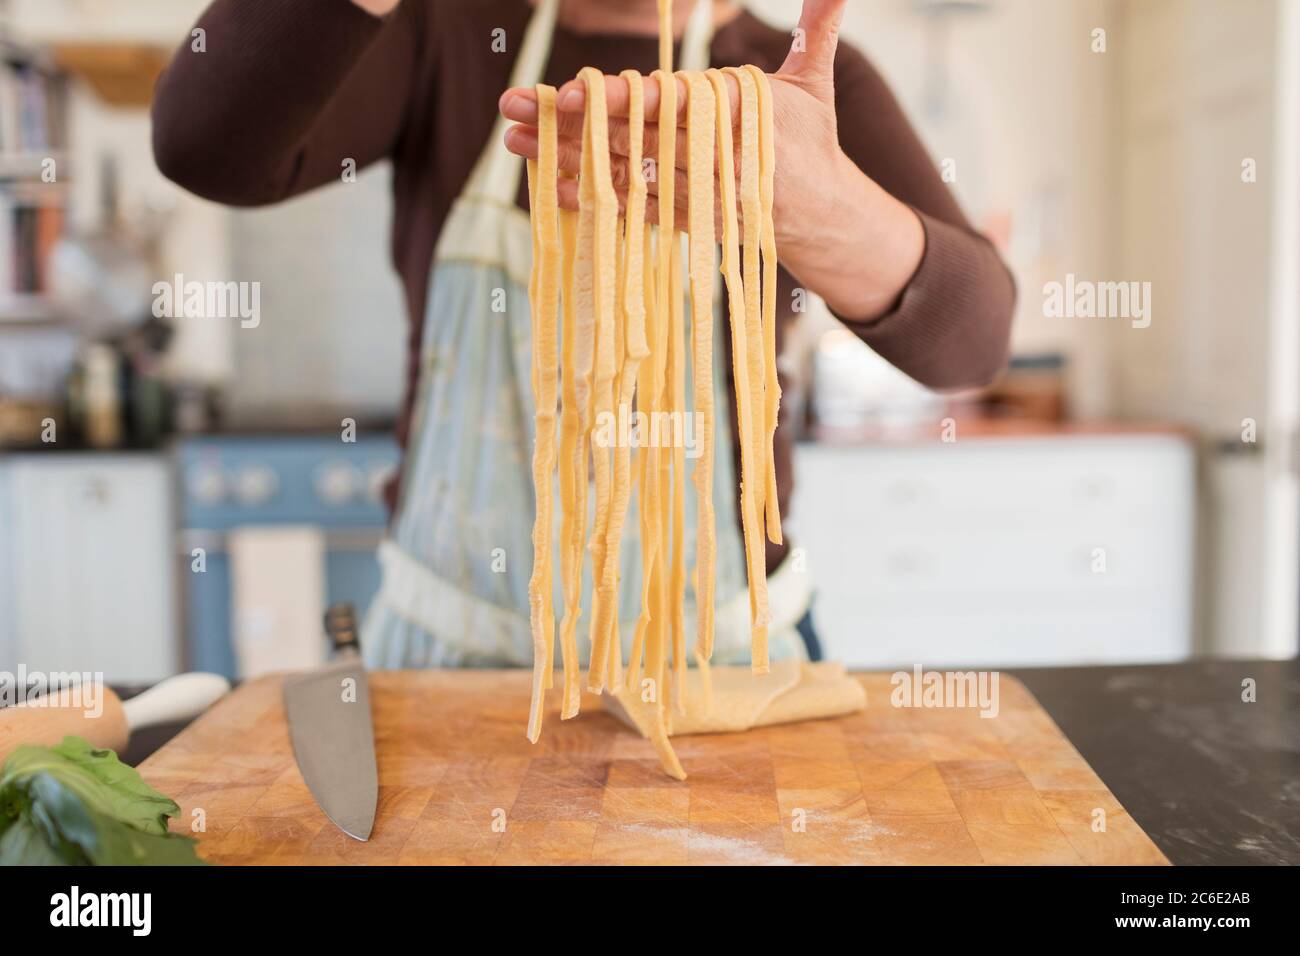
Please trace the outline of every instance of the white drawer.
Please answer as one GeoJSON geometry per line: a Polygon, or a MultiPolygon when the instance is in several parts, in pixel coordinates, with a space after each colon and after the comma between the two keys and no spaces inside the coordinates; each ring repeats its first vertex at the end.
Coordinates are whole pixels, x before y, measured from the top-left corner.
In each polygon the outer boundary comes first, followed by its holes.
{"type": "Polygon", "coordinates": [[[1002,526],[1009,520],[1032,523],[1044,514],[1073,513],[1087,520],[1103,517],[1134,519],[1161,508],[1170,493],[1190,492],[1192,452],[1185,442],[1164,435],[1106,438],[1011,440],[969,440],[963,443],[841,448],[802,446],[798,449],[797,490],[806,483],[835,491],[835,506],[847,518],[870,518],[876,526],[891,524],[908,525],[927,519],[1002,526]]]}
{"type": "Polygon", "coordinates": [[[817,600],[815,620],[829,653],[863,666],[921,659],[1014,664],[1177,659],[1190,653],[1193,562],[1194,468],[1190,447],[1169,436],[1135,436],[1131,438],[971,441],[948,446],[798,447],[795,455],[796,488],[788,529],[792,542],[805,550],[817,600]]]}

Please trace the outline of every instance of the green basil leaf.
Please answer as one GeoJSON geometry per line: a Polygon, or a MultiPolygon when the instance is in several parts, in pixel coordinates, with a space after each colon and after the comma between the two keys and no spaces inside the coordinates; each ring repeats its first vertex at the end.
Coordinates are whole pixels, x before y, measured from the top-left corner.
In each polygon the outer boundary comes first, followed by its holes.
{"type": "Polygon", "coordinates": [[[167,819],[180,811],[176,803],[147,785],[135,770],[121,763],[111,751],[97,750],[80,738],[68,737],[56,748],[25,746],[14,751],[0,770],[0,865],[203,865],[192,838],[167,832],[167,819]]]}
{"type": "Polygon", "coordinates": [[[123,866],[138,865],[204,865],[195,850],[196,840],[177,834],[158,835],[143,832],[86,806],[76,793],[51,775],[42,773],[26,779],[24,786],[31,802],[19,825],[25,830],[20,838],[16,838],[16,852],[31,853],[34,858],[23,862],[33,863],[42,857],[61,863],[123,866]],[[31,841],[34,837],[44,849],[43,854],[33,849],[31,841]]]}
{"type": "Polygon", "coordinates": [[[111,750],[95,749],[82,738],[68,736],[55,748],[28,746],[18,747],[9,757],[0,776],[0,790],[42,773],[51,775],[79,797],[89,809],[117,820],[140,831],[161,836],[167,834],[167,819],[180,811],[178,805],[148,785],[135,769],[123,764],[111,750]]]}

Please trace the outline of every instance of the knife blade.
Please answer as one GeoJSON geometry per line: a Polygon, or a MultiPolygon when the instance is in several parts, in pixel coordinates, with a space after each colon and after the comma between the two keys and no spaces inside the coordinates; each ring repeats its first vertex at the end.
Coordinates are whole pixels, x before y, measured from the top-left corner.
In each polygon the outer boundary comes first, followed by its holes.
{"type": "Polygon", "coordinates": [[[361,842],[370,839],[377,806],[378,783],[367,673],[359,655],[354,612],[351,605],[333,605],[326,613],[325,624],[335,649],[336,662],[316,671],[288,678],[284,685],[284,701],[295,760],[313,797],[332,822],[345,833],[361,842]]]}

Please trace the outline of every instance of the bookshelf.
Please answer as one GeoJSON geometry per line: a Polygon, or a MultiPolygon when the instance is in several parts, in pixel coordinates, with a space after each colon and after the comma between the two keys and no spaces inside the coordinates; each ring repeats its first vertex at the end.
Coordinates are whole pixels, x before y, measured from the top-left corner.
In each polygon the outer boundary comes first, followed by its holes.
{"type": "Polygon", "coordinates": [[[22,325],[54,320],[58,317],[48,298],[48,265],[53,250],[64,229],[68,171],[67,150],[68,79],[44,50],[24,45],[6,35],[0,20],[0,325],[22,325]]]}

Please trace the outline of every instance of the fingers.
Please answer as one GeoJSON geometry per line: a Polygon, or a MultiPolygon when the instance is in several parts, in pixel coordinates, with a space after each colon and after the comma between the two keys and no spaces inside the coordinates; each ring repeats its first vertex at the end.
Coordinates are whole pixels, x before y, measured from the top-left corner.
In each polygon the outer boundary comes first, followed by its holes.
{"type": "MultiPolygon", "coordinates": [[[[581,118],[586,106],[586,86],[584,80],[574,79],[560,87],[557,94],[557,108],[561,133],[581,130],[581,118]]],[[[516,122],[536,125],[537,120],[536,92],[526,88],[512,88],[502,95],[499,104],[502,115],[516,122]]],[[[627,81],[620,76],[605,76],[607,112],[612,121],[616,118],[627,119],[630,95],[627,81]]],[[[660,122],[659,111],[661,96],[657,77],[653,75],[644,84],[644,113],[647,124],[660,122]]],[[[676,74],[675,79],[677,86],[677,112],[672,121],[680,128],[685,128],[689,101],[689,89],[681,74],[676,74]]],[[[733,75],[723,74],[727,87],[733,124],[739,121],[739,84],[733,75]]]]}
{"type": "Polygon", "coordinates": [[[834,62],[838,43],[839,30],[848,0],[804,0],[799,24],[795,31],[791,49],[778,73],[797,76],[821,95],[833,95],[834,62]]]}
{"type": "MultiPolygon", "coordinates": [[[[581,158],[580,142],[560,138],[557,142],[557,157],[559,169],[570,176],[560,178],[557,183],[557,191],[561,208],[578,210],[579,181],[575,178],[579,171],[581,158]]],[[[534,159],[540,154],[536,127],[516,125],[507,132],[507,146],[518,155],[534,159]]],[[[610,158],[611,179],[620,204],[620,213],[625,215],[631,171],[627,157],[612,154],[610,158]]],[[[690,179],[683,170],[674,170],[674,205],[676,209],[675,228],[686,229],[690,179]]],[[[647,177],[646,223],[658,224],[658,179],[647,177]]],[[[721,223],[720,214],[714,221],[721,223]]],[[[720,192],[715,187],[715,197],[720,192]]]]}
{"type": "MultiPolygon", "coordinates": [[[[557,193],[560,207],[574,211],[579,211],[579,187],[576,180],[568,179],[560,179],[557,183],[557,193]]],[[[678,192],[674,205],[674,221],[671,227],[677,231],[685,231],[688,223],[687,195],[684,187],[678,192]]],[[[650,225],[660,225],[658,205],[657,201],[646,200],[645,222],[650,225]]],[[[628,192],[625,186],[616,189],[620,216],[625,218],[628,199],[628,192]]],[[[721,241],[722,221],[720,203],[715,202],[715,241],[721,241]]]]}
{"type": "MultiPolygon", "coordinates": [[[[534,129],[530,139],[516,139],[515,126],[507,134],[507,147],[520,155],[535,158],[537,103],[535,90],[526,88],[515,88],[505,91],[498,104],[504,118],[534,129]],[[514,147],[517,142],[534,150],[528,153],[514,147]]],[[[629,134],[626,120],[629,94],[627,82],[620,77],[606,76],[607,109],[609,117],[609,137],[611,152],[624,157],[629,154],[629,134]]],[[[578,79],[562,86],[557,95],[557,131],[560,139],[581,140],[586,97],[585,84],[578,79]],[[578,98],[572,99],[565,100],[571,93],[578,98]]],[[[643,155],[657,160],[659,151],[658,114],[660,99],[660,86],[656,81],[644,83],[645,126],[643,136],[643,155]]],[[[678,169],[686,169],[689,157],[688,146],[684,128],[689,103],[687,85],[678,75],[678,101],[675,161],[678,169]]],[[[739,123],[741,102],[739,83],[734,73],[724,71],[723,76],[728,92],[729,107],[734,125],[739,123]]]]}
{"type": "MultiPolygon", "coordinates": [[[[505,142],[508,149],[517,155],[534,159],[538,158],[538,132],[535,125],[518,124],[507,131],[505,142]]],[[[558,135],[559,162],[562,169],[577,173],[580,156],[581,128],[580,122],[577,130],[566,133],[562,127],[558,135]]],[[[646,126],[643,132],[643,162],[646,168],[647,183],[657,178],[659,140],[657,126],[646,126]]],[[[611,155],[626,159],[630,151],[630,136],[627,121],[614,119],[609,123],[609,143],[611,155]]],[[[680,134],[676,139],[675,147],[676,169],[685,170],[688,158],[686,137],[680,134]]]]}
{"type": "MultiPolygon", "coordinates": [[[[511,152],[526,158],[537,159],[539,155],[539,141],[536,126],[515,125],[506,133],[506,145],[511,152]]],[[[580,173],[581,145],[579,140],[559,137],[557,141],[557,158],[559,169],[563,172],[575,176],[580,173]]],[[[616,190],[627,190],[630,173],[628,156],[612,151],[610,159],[613,184],[616,190]]],[[[656,164],[650,163],[642,166],[637,172],[645,178],[648,192],[651,196],[657,196],[659,183],[658,170],[656,164]]],[[[684,170],[674,169],[676,196],[685,196],[689,179],[684,170]]]]}
{"type": "MultiPolygon", "coordinates": [[[[629,96],[628,83],[619,76],[605,76],[607,110],[610,117],[626,118],[628,114],[629,96]]],[[[570,113],[583,114],[586,106],[586,87],[582,80],[573,80],[560,87],[557,96],[557,109],[561,114],[570,113]]],[[[649,82],[644,82],[644,116],[647,123],[658,123],[661,94],[657,75],[652,75],[649,82]]],[[[687,94],[686,83],[679,77],[675,77],[678,89],[678,101],[680,108],[677,116],[670,119],[678,126],[685,126],[685,102],[687,94]]]]}
{"type": "MultiPolygon", "coordinates": [[[[538,121],[537,95],[533,88],[513,88],[506,91],[500,98],[499,107],[502,116],[511,121],[535,127],[538,121]]],[[[582,131],[583,113],[559,112],[557,109],[557,128],[559,135],[580,139],[582,131]]]]}

